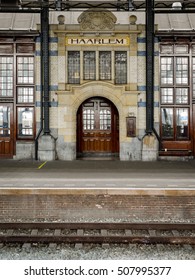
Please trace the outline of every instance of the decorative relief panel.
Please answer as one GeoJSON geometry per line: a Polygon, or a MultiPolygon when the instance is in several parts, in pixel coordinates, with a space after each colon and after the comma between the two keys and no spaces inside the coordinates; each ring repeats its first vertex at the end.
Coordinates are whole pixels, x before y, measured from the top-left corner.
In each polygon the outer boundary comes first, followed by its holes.
{"type": "Polygon", "coordinates": [[[84,11],[78,18],[78,22],[80,25],[82,30],[104,30],[106,29],[113,30],[117,19],[114,14],[109,11],[103,10],[95,10],[91,9],[91,10],[84,11]]]}

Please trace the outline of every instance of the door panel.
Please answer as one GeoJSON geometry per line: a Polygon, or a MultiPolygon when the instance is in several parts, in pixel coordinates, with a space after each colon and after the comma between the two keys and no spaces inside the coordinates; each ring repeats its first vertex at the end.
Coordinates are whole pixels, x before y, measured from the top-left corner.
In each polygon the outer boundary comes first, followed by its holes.
{"type": "Polygon", "coordinates": [[[3,158],[12,158],[13,156],[13,105],[8,103],[4,103],[0,104],[0,157],[3,158]]]}
{"type": "Polygon", "coordinates": [[[117,154],[119,151],[119,141],[118,118],[118,112],[114,105],[106,99],[100,98],[93,98],[89,99],[81,105],[78,111],[77,118],[77,152],[80,156],[91,155],[108,155],[117,154]]]}
{"type": "Polygon", "coordinates": [[[99,132],[97,131],[93,133],[87,132],[83,132],[83,140],[85,144],[84,144],[83,148],[83,152],[112,152],[112,144],[111,137],[112,135],[110,131],[109,133],[103,132],[99,132]]]}

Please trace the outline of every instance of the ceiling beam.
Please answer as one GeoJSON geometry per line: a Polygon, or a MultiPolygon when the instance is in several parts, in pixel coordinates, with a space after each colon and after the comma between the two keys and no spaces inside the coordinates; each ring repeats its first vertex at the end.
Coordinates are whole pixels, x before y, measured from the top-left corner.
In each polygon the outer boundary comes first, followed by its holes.
{"type": "MultiPolygon", "coordinates": [[[[79,10],[83,10],[92,8],[95,9],[99,8],[100,9],[107,9],[121,11],[131,11],[135,10],[136,11],[141,10],[146,11],[147,0],[124,0],[106,1],[108,0],[102,1],[88,1],[56,0],[51,0],[47,1],[43,0],[31,0],[33,1],[25,0],[18,0],[15,5],[11,4],[7,4],[8,1],[0,2],[0,12],[8,12],[6,13],[18,12],[23,13],[40,12],[40,10],[47,7],[52,10],[62,11],[79,10]]],[[[154,0],[154,13],[195,13],[195,1],[189,0],[180,0],[181,5],[181,9],[175,9],[172,7],[173,3],[178,2],[178,0],[154,0]]]]}

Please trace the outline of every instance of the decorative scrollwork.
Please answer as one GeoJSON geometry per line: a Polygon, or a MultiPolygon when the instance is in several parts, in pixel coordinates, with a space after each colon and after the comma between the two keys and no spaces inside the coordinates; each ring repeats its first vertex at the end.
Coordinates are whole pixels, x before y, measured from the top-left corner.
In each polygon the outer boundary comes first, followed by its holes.
{"type": "Polygon", "coordinates": [[[113,30],[117,19],[113,13],[104,9],[95,10],[91,9],[91,10],[84,11],[79,17],[78,19],[78,23],[80,24],[82,30],[103,30],[107,29],[109,30],[113,30]]]}

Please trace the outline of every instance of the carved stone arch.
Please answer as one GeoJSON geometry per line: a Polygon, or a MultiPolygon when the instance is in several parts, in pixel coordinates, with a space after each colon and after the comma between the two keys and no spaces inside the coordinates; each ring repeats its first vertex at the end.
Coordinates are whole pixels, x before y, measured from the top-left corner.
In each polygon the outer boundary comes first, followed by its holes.
{"type": "Polygon", "coordinates": [[[75,94],[75,99],[73,103],[73,115],[76,116],[77,111],[80,105],[86,100],[91,97],[96,96],[103,97],[109,100],[114,104],[117,109],[119,113],[119,116],[122,115],[123,109],[123,105],[121,100],[118,96],[120,95],[114,93],[117,91],[122,91],[123,87],[119,86],[116,90],[116,86],[103,82],[97,87],[97,83],[95,82],[90,82],[80,87],[78,93],[76,87],[73,90],[75,94]]]}
{"type": "Polygon", "coordinates": [[[73,105],[74,109],[73,113],[76,118],[77,130],[76,128],[77,157],[100,156],[119,157],[119,131],[120,125],[119,123],[120,119],[119,115],[122,109],[122,104],[119,98],[113,93],[113,88],[105,84],[99,85],[99,94],[97,89],[97,85],[93,84],[92,85],[88,85],[79,90],[79,95],[74,91],[77,96],[75,100],[73,105]],[[88,117],[92,118],[92,122],[96,124],[86,128],[86,123],[84,122],[88,123],[88,117]],[[85,116],[86,111],[94,113],[92,117],[91,113],[86,113],[89,114],[86,121],[85,121],[86,117],[85,116]],[[105,119],[104,120],[101,126],[101,118],[105,119]],[[107,120],[110,119],[110,122],[107,120]]]}

